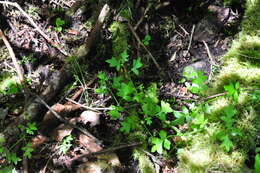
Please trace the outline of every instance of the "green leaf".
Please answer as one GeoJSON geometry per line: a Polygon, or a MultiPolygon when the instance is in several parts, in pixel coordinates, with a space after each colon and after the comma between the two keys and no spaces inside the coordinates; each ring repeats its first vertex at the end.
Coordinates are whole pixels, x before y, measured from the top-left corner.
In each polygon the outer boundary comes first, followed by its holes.
{"type": "Polygon", "coordinates": [[[168,113],[174,112],[173,111],[173,110],[170,105],[169,103],[162,101],[161,102],[161,111],[167,114],[168,113]]]}
{"type": "Polygon", "coordinates": [[[163,130],[160,130],[160,131],[159,135],[162,140],[166,139],[167,137],[167,132],[163,130]]]}
{"type": "Polygon", "coordinates": [[[152,142],[154,145],[152,147],[151,152],[156,152],[156,151],[160,154],[162,154],[163,150],[163,140],[162,140],[158,138],[152,138],[152,142]]]}
{"type": "Polygon", "coordinates": [[[225,135],[219,138],[223,141],[222,142],[220,146],[226,151],[229,152],[233,147],[234,146],[232,141],[230,140],[228,135],[225,135]]]}
{"type": "Polygon", "coordinates": [[[107,81],[108,79],[108,77],[106,73],[101,71],[100,71],[97,76],[101,81],[107,81]]]}
{"type": "Polygon", "coordinates": [[[170,149],[171,143],[168,139],[165,139],[164,142],[164,148],[168,150],[170,149]]]}
{"type": "Polygon", "coordinates": [[[127,82],[129,83],[122,83],[120,88],[118,90],[117,95],[121,97],[127,101],[130,101],[132,97],[130,96],[136,91],[134,86],[132,82],[127,82]]]}
{"type": "Polygon", "coordinates": [[[148,46],[150,43],[151,37],[148,33],[142,41],[145,46],[148,46]]]}
{"type": "Polygon", "coordinates": [[[36,126],[36,123],[32,122],[34,123],[27,123],[26,133],[32,135],[34,135],[34,131],[37,131],[38,130],[36,126]]]}
{"type": "Polygon", "coordinates": [[[65,23],[65,21],[58,17],[58,19],[57,17],[55,23],[57,27],[63,26],[65,23]]]}
{"type": "Polygon", "coordinates": [[[258,153],[255,157],[255,161],[254,168],[255,169],[254,172],[256,173],[260,173],[260,156],[258,153]]]}
{"type": "Polygon", "coordinates": [[[118,61],[115,57],[111,57],[113,58],[106,60],[107,64],[108,62],[110,67],[115,67],[118,72],[121,66],[121,64],[119,60],[118,61]]]}
{"type": "Polygon", "coordinates": [[[121,113],[119,111],[117,107],[113,106],[111,106],[115,109],[113,110],[111,110],[108,112],[109,116],[110,114],[113,119],[117,119],[121,117],[121,113]]]}
{"type": "Polygon", "coordinates": [[[128,61],[128,58],[129,56],[127,52],[127,49],[123,51],[120,55],[121,59],[120,58],[121,64],[123,64],[128,61]]]}
{"type": "Polygon", "coordinates": [[[143,65],[141,61],[141,59],[139,56],[137,59],[133,61],[133,66],[131,70],[133,72],[137,75],[139,75],[139,70],[137,70],[143,66],[143,65]]]}
{"type": "Polygon", "coordinates": [[[28,143],[25,147],[22,147],[22,150],[26,152],[22,155],[24,155],[24,157],[31,158],[32,154],[30,154],[34,151],[32,143],[28,143]]]}
{"type": "Polygon", "coordinates": [[[8,161],[9,161],[15,164],[16,165],[20,160],[21,162],[21,158],[17,157],[16,153],[7,153],[7,157],[6,155],[8,161]]]}

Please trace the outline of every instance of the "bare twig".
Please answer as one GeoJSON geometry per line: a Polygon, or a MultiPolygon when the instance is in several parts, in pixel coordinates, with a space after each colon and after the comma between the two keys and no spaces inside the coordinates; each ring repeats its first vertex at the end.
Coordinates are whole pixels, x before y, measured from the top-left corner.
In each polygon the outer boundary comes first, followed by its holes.
{"type": "Polygon", "coordinates": [[[55,117],[61,121],[62,122],[69,126],[78,130],[84,134],[88,136],[94,140],[99,144],[103,143],[95,137],[86,130],[71,123],[67,120],[63,118],[57,113],[53,110],[52,109],[42,98],[37,95],[35,95],[38,99],[45,107],[49,109],[49,111],[53,113],[55,117]]]}
{"type": "Polygon", "coordinates": [[[12,61],[13,63],[19,78],[20,84],[23,84],[24,82],[24,76],[22,68],[19,64],[17,59],[11,46],[9,42],[5,36],[1,29],[0,30],[0,37],[3,39],[4,43],[6,46],[9,52],[10,57],[11,55],[12,61]]]}
{"type": "Polygon", "coordinates": [[[203,43],[207,52],[208,56],[210,60],[210,69],[209,80],[211,80],[212,74],[212,67],[215,63],[213,61],[212,56],[210,52],[209,48],[206,42],[203,40],[203,43]]]}
{"type": "Polygon", "coordinates": [[[20,6],[19,4],[15,2],[1,1],[0,0],[0,4],[5,4],[13,6],[17,8],[29,21],[38,33],[40,33],[44,38],[45,39],[54,47],[56,48],[62,53],[66,56],[68,56],[68,53],[61,49],[60,45],[57,43],[51,40],[48,35],[45,34],[41,29],[33,20],[20,6]]]}
{"type": "Polygon", "coordinates": [[[67,98],[65,99],[71,102],[84,108],[89,110],[96,111],[100,111],[105,110],[103,111],[109,110],[113,110],[113,108],[94,108],[86,106],[75,101],[71,99],[67,98]]]}
{"type": "Polygon", "coordinates": [[[140,19],[137,23],[134,28],[135,31],[143,21],[146,14],[150,9],[152,5],[151,4],[150,2],[147,7],[144,12],[144,13],[140,19]]]}
{"type": "Polygon", "coordinates": [[[184,28],[184,26],[183,28],[180,24],[179,26],[183,31],[185,34],[185,35],[189,35],[189,34],[184,28]]]}
{"type": "Polygon", "coordinates": [[[138,42],[144,49],[148,54],[154,63],[156,67],[157,67],[160,72],[161,70],[161,68],[154,57],[151,53],[142,42],[132,26],[131,26],[129,22],[128,25],[130,29],[130,30],[138,42]]]}
{"type": "Polygon", "coordinates": [[[195,28],[195,24],[194,26],[193,24],[191,34],[188,47],[187,52],[184,56],[186,57],[190,49],[192,41],[195,28]]]}

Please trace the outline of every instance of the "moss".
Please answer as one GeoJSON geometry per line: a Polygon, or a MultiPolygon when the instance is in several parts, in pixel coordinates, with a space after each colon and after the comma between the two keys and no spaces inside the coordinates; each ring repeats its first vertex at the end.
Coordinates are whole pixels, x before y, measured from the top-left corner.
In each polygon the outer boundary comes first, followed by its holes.
{"type": "Polygon", "coordinates": [[[149,158],[149,157],[145,155],[146,154],[140,151],[136,150],[134,152],[134,159],[138,161],[139,164],[138,165],[141,173],[154,173],[156,172],[153,164],[149,158]]]}
{"type": "Polygon", "coordinates": [[[245,156],[245,152],[239,150],[233,151],[229,153],[223,151],[219,146],[219,144],[215,142],[214,137],[215,132],[222,128],[219,123],[211,123],[204,133],[199,133],[191,137],[192,144],[184,149],[179,151],[178,154],[179,163],[178,168],[178,172],[192,173],[196,172],[197,173],[201,173],[219,171],[234,173],[244,172],[242,170],[244,166],[245,156]]]}
{"type": "Polygon", "coordinates": [[[246,6],[245,15],[244,19],[242,23],[243,33],[246,34],[251,35],[260,36],[260,17],[259,19],[260,13],[260,1],[258,0],[247,0],[246,6]]]}
{"type": "MultiPolygon", "coordinates": [[[[186,135],[191,137],[191,144],[178,153],[178,157],[180,161],[178,166],[179,172],[191,173],[196,172],[228,172],[241,173],[245,172],[245,161],[247,158],[247,153],[251,150],[253,151],[256,147],[260,145],[259,137],[260,131],[260,120],[259,116],[260,112],[259,105],[252,98],[248,90],[243,90],[240,93],[237,103],[231,101],[225,97],[219,97],[210,102],[211,112],[207,117],[209,122],[204,132],[195,133],[193,136],[188,134],[186,135]],[[240,131],[243,135],[231,136],[234,146],[233,150],[228,153],[221,149],[219,142],[215,140],[215,134],[219,131],[225,131],[225,125],[220,118],[223,114],[224,108],[232,104],[236,108],[237,112],[234,117],[235,121],[233,126],[240,131]]],[[[223,57],[223,65],[218,75],[214,77],[214,82],[210,83],[211,87],[208,91],[208,95],[224,92],[224,86],[235,82],[239,82],[243,88],[260,88],[260,17],[260,0],[247,0],[245,14],[242,24],[242,31],[238,34],[236,39],[233,41],[232,46],[227,54],[223,57]]]]}
{"type": "Polygon", "coordinates": [[[113,47],[113,55],[116,57],[118,57],[121,53],[127,49],[128,49],[128,42],[129,32],[127,28],[127,25],[119,22],[113,22],[109,28],[109,31],[112,32],[113,40],[112,39],[113,47]]]}

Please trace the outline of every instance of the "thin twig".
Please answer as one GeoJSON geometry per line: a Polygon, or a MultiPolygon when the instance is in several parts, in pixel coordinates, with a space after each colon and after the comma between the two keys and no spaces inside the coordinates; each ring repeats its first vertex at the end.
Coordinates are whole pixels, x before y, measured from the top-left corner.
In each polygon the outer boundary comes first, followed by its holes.
{"type": "Polygon", "coordinates": [[[84,134],[95,140],[95,142],[97,142],[99,144],[103,143],[95,137],[86,130],[71,123],[67,120],[63,118],[50,107],[40,96],[36,95],[35,95],[38,99],[45,107],[49,109],[49,111],[53,113],[55,117],[61,121],[62,122],[69,126],[78,130],[84,134]]]}
{"type": "Polygon", "coordinates": [[[154,57],[144,44],[142,42],[132,26],[131,26],[129,22],[128,25],[130,29],[130,30],[135,37],[138,42],[144,49],[148,54],[154,63],[156,67],[157,67],[160,72],[161,70],[161,68],[154,57]]]}
{"type": "Polygon", "coordinates": [[[187,52],[185,56],[186,57],[190,49],[192,41],[195,28],[195,24],[194,26],[193,24],[191,34],[188,47],[187,52]]]}
{"type": "Polygon", "coordinates": [[[3,39],[4,43],[6,46],[9,52],[10,57],[11,55],[12,61],[13,63],[19,78],[20,84],[23,84],[24,82],[24,76],[22,68],[19,64],[17,59],[11,46],[9,42],[5,36],[1,29],[0,30],[0,37],[3,39]]]}
{"type": "Polygon", "coordinates": [[[137,23],[134,28],[135,31],[143,21],[146,14],[150,9],[152,5],[151,4],[150,2],[147,7],[144,12],[144,13],[140,19],[137,23]]]}
{"type": "Polygon", "coordinates": [[[207,52],[208,56],[210,60],[210,69],[209,80],[211,80],[212,74],[212,66],[216,64],[213,62],[212,56],[210,52],[209,48],[206,42],[203,40],[203,43],[207,52]]]}
{"type": "Polygon", "coordinates": [[[75,101],[69,98],[67,98],[65,99],[71,102],[84,108],[89,110],[96,111],[102,111],[103,110],[104,111],[109,110],[113,110],[113,108],[94,108],[86,106],[75,101]]]}
{"type": "Polygon", "coordinates": [[[184,31],[185,35],[189,35],[189,33],[180,25],[178,26],[184,31]]]}
{"type": "Polygon", "coordinates": [[[15,2],[1,1],[0,0],[0,4],[5,4],[13,6],[17,8],[29,21],[38,33],[40,33],[52,46],[56,48],[62,53],[66,56],[68,56],[68,53],[61,49],[61,48],[58,43],[55,42],[50,39],[49,36],[44,33],[41,29],[33,20],[20,6],[19,4],[15,2]]]}

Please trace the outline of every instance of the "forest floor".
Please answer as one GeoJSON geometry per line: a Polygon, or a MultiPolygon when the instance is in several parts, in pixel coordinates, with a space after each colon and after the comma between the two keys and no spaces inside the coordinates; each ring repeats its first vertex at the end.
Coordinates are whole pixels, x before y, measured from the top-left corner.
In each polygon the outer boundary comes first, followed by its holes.
{"type": "MultiPolygon", "coordinates": [[[[214,83],[225,62],[223,57],[230,49],[233,41],[241,30],[241,24],[245,11],[245,3],[224,4],[223,0],[205,1],[177,1],[147,2],[142,0],[117,2],[112,0],[105,5],[105,1],[46,0],[48,1],[18,1],[14,4],[10,1],[0,1],[0,27],[1,31],[0,52],[0,133],[0,172],[53,172],[146,172],[150,171],[144,166],[146,158],[153,168],[150,172],[186,173],[178,170],[179,160],[186,161],[178,156],[178,148],[184,148],[192,143],[184,140],[186,130],[195,137],[206,125],[207,121],[216,122],[212,117],[195,127],[191,119],[195,117],[194,105],[210,99],[204,84],[214,83]],[[194,76],[203,81],[196,84],[194,76]],[[204,73],[196,73],[190,69],[204,73]]],[[[235,144],[225,145],[229,138],[215,140],[230,154],[231,148],[235,149],[235,144]]],[[[247,156],[246,167],[253,168],[255,152],[247,156]]],[[[239,88],[239,83],[234,86],[234,91],[239,88]]],[[[218,97],[213,91],[212,99],[218,97]]],[[[233,112],[240,112],[239,108],[233,112]]]]}

